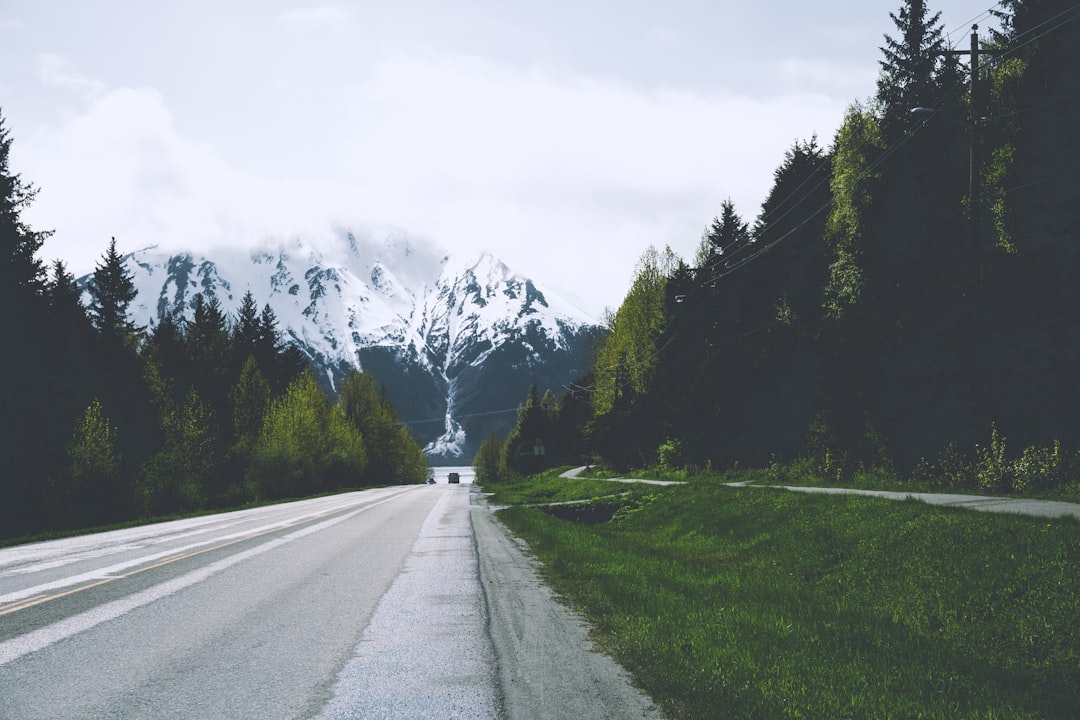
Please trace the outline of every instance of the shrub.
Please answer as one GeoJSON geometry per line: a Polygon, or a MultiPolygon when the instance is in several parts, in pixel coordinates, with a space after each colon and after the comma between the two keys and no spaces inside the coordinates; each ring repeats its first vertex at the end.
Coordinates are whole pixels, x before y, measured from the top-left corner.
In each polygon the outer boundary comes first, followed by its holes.
{"type": "Polygon", "coordinates": [[[660,468],[667,471],[675,471],[685,468],[688,463],[685,451],[685,444],[681,439],[675,438],[669,438],[657,448],[657,457],[660,468]]]}

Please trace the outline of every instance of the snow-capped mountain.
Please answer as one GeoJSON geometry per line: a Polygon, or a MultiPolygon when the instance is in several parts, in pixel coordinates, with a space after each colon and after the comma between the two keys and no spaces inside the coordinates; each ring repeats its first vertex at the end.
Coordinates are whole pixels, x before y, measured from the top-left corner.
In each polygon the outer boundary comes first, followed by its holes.
{"type": "Polygon", "coordinates": [[[132,321],[147,328],[172,311],[189,316],[196,294],[216,299],[233,318],[244,294],[250,290],[260,308],[267,302],[278,318],[280,331],[309,357],[331,390],[350,366],[370,372],[384,385],[400,416],[434,459],[467,459],[490,432],[504,434],[514,424],[516,407],[524,399],[530,385],[556,389],[578,377],[586,365],[586,339],[592,324],[582,312],[488,254],[472,258],[451,257],[428,244],[394,232],[380,241],[344,233],[328,248],[295,240],[254,250],[224,249],[203,254],[170,254],[151,247],[124,257],[139,292],[132,306],[132,321]]]}

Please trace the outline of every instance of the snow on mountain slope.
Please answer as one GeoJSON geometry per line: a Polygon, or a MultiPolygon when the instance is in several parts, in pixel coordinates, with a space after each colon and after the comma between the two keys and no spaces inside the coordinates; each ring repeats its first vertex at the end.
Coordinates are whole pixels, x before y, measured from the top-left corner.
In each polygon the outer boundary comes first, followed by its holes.
{"type": "Polygon", "coordinates": [[[189,317],[196,294],[216,299],[233,318],[245,293],[250,290],[259,308],[268,303],[277,316],[282,334],[305,351],[331,390],[344,371],[353,366],[373,372],[430,456],[461,458],[491,431],[504,432],[513,424],[514,410],[532,384],[555,389],[579,376],[585,366],[585,338],[592,324],[583,313],[487,253],[472,259],[449,256],[433,246],[396,232],[379,239],[342,232],[336,243],[320,248],[298,239],[263,246],[255,250],[224,249],[200,256],[167,253],[149,247],[125,257],[139,291],[131,313],[136,324],[149,327],[169,311],[189,317]]]}

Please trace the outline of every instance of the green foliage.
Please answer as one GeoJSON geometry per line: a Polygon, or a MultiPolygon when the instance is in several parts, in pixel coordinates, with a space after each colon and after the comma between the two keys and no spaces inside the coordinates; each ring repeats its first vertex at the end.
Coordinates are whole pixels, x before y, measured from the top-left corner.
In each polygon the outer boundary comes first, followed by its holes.
{"type": "Polygon", "coordinates": [[[484,486],[509,480],[509,472],[505,458],[504,443],[494,432],[482,441],[473,460],[473,465],[477,483],[484,486]]]}
{"type": "Polygon", "coordinates": [[[545,438],[550,438],[549,431],[552,425],[553,407],[551,403],[546,403],[541,400],[536,386],[532,385],[529,390],[526,402],[518,408],[517,422],[508,435],[504,444],[505,465],[512,471],[521,474],[530,474],[550,465],[546,456],[545,438]]]}
{"type": "Polygon", "coordinates": [[[270,387],[253,356],[248,356],[237,382],[229,393],[233,411],[233,434],[238,441],[255,439],[262,427],[271,395],[270,387]]]}
{"type": "Polygon", "coordinates": [[[180,407],[166,407],[161,418],[164,444],[144,465],[139,485],[140,499],[144,513],[158,515],[199,510],[205,507],[216,477],[219,459],[216,449],[216,438],[219,431],[215,418],[195,390],[190,390],[180,407]]]}
{"type": "Polygon", "coordinates": [[[834,259],[830,268],[830,279],[825,289],[826,295],[825,307],[829,317],[840,318],[845,310],[858,302],[863,291],[864,281],[862,264],[864,227],[863,217],[872,199],[872,189],[877,176],[872,167],[875,155],[883,148],[883,139],[876,120],[871,113],[856,104],[849,108],[835,140],[831,186],[833,197],[833,204],[826,223],[826,239],[833,251],[834,259]]]}
{"type": "Polygon", "coordinates": [[[1006,442],[994,423],[991,429],[991,438],[988,446],[976,446],[975,480],[979,488],[988,490],[1001,491],[1008,490],[1012,485],[1012,468],[1006,456],[1006,442]]]}
{"type": "Polygon", "coordinates": [[[367,458],[364,439],[339,406],[332,406],[312,373],[307,370],[286,389],[285,393],[271,404],[248,471],[248,478],[256,488],[260,498],[273,499],[323,492],[357,486],[361,481],[367,458]]]}
{"type": "Polygon", "coordinates": [[[105,416],[100,401],[95,399],[87,408],[76,428],[68,448],[69,465],[68,481],[59,490],[60,497],[54,498],[62,508],[60,512],[64,521],[80,526],[103,522],[111,518],[110,505],[117,505],[116,490],[124,485],[124,463],[118,447],[117,432],[105,416]]]}
{"type": "Polygon", "coordinates": [[[988,209],[991,221],[994,245],[1003,252],[1013,255],[1017,250],[1012,237],[1010,216],[1011,209],[1007,201],[1007,187],[1009,175],[1015,156],[1015,149],[1013,145],[1006,144],[993,149],[990,160],[984,168],[982,178],[982,198],[988,209]]]}
{"type": "Polygon", "coordinates": [[[688,464],[684,441],[678,438],[667,438],[657,449],[657,459],[659,467],[665,471],[676,471],[685,468],[688,464]]]}
{"type": "Polygon", "coordinates": [[[400,425],[395,410],[371,374],[352,371],[342,382],[339,391],[338,407],[345,418],[364,438],[367,457],[366,482],[373,484],[404,484],[425,482],[427,463],[421,448],[405,427],[400,425]]]}
{"type": "Polygon", "coordinates": [[[667,323],[665,288],[668,274],[676,266],[676,259],[669,247],[663,254],[650,247],[639,260],[631,288],[619,309],[611,319],[607,333],[599,349],[594,367],[597,387],[593,395],[594,410],[598,414],[608,413],[621,401],[628,401],[630,397],[647,391],[657,363],[657,342],[667,323]]]}
{"type": "Polygon", "coordinates": [[[498,482],[489,482],[483,486],[485,491],[491,493],[491,501],[498,504],[538,504],[589,501],[616,496],[622,497],[625,492],[635,496],[639,490],[633,486],[610,482],[604,479],[586,478],[563,478],[559,476],[563,468],[553,468],[533,475],[521,476],[513,475],[498,482]]]}
{"type": "Polygon", "coordinates": [[[121,459],[116,446],[116,432],[102,412],[100,401],[96,400],[89,406],[77,427],[69,449],[72,477],[77,483],[90,485],[105,484],[119,474],[122,466],[121,459]]]}

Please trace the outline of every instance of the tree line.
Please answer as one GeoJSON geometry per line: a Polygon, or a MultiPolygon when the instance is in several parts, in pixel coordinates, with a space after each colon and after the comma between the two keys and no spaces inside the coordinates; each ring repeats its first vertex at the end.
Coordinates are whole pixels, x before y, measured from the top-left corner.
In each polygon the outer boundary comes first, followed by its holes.
{"type": "MultiPolygon", "coordinates": [[[[993,12],[1001,27],[982,34],[982,73],[971,84],[966,60],[953,52],[940,17],[921,0],[906,0],[892,18],[897,32],[885,38],[875,96],[850,106],[829,146],[814,137],[793,143],[774,173],[774,185],[752,221],[727,200],[703,234],[695,258],[682,259],[669,249],[644,252],[622,305],[608,316],[590,373],[571,390],[590,409],[561,432],[583,438],[587,451],[620,468],[664,462],[717,468],[811,459],[817,471],[842,478],[867,467],[950,476],[962,483],[1017,490],[1034,477],[1063,479],[1071,448],[1080,448],[1080,192],[1075,169],[1080,165],[1080,81],[1073,70],[1080,62],[1080,9],[1066,0],[1003,0],[993,12]]],[[[522,465],[510,447],[495,454],[496,437],[487,450],[509,472],[522,465]]]]}
{"type": "Polygon", "coordinates": [[[422,449],[399,420],[384,391],[369,373],[352,372],[339,384],[337,402],[330,402],[297,347],[284,341],[269,304],[259,310],[249,290],[234,317],[228,317],[215,297],[195,296],[191,318],[167,314],[150,328],[135,327],[128,312],[137,290],[113,238],[87,283],[88,307],[82,303],[83,289],[60,259],[46,268],[38,254],[50,233],[30,229],[20,215],[33,200],[37,190],[8,168],[12,140],[0,115],[0,327],[5,336],[3,392],[0,396],[0,537],[17,537],[40,531],[71,529],[378,484],[423,482],[428,468],[422,449]]]}

